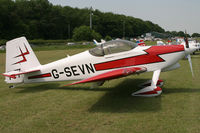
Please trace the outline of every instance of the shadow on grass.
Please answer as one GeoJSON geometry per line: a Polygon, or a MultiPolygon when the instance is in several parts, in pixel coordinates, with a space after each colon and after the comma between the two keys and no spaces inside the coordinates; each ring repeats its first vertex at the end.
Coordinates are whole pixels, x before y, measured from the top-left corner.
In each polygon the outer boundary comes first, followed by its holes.
{"type": "Polygon", "coordinates": [[[58,83],[51,83],[47,84],[49,83],[42,84],[44,83],[40,84],[40,82],[38,86],[38,84],[31,84],[31,88],[28,84],[28,86],[21,86],[17,88],[21,89],[23,89],[17,92],[20,93],[32,93],[44,91],[54,89],[60,88],[59,87],[60,84],[58,83]]]}
{"type": "Polygon", "coordinates": [[[138,85],[141,83],[147,81],[143,79],[132,80],[134,79],[127,79],[129,80],[124,80],[123,82],[116,86],[112,88],[112,91],[110,91],[107,93],[96,102],[89,110],[91,112],[112,112],[116,113],[135,112],[152,112],[159,111],[161,108],[161,97],[146,98],[144,97],[134,97],[130,95],[137,90],[138,90],[138,85]]]}
{"type": "MultiPolygon", "coordinates": [[[[128,88],[124,89],[120,89],[120,87],[126,86],[126,83],[130,84],[134,82],[130,80],[130,81],[123,82],[123,83],[116,87],[116,91],[111,91],[107,93],[96,102],[89,110],[91,112],[112,112],[117,113],[136,112],[156,112],[161,110],[162,98],[163,97],[162,95],[157,97],[134,97],[130,95],[131,93],[135,91],[135,90],[128,88]]],[[[193,89],[188,89],[184,88],[174,89],[169,88],[165,89],[163,86],[163,93],[165,93],[165,97],[167,94],[180,93],[200,93],[200,89],[195,88],[193,89]]]]}
{"type": "Polygon", "coordinates": [[[163,93],[167,94],[176,93],[200,93],[200,88],[196,88],[192,89],[188,88],[189,89],[185,88],[172,89],[170,88],[171,89],[167,88],[165,89],[163,89],[163,93]]]}
{"type": "Polygon", "coordinates": [[[27,86],[23,86],[17,87],[22,90],[18,91],[18,93],[33,93],[49,90],[61,89],[66,90],[78,90],[93,91],[109,91],[109,89],[105,88],[98,88],[90,89],[90,87],[86,87],[72,86],[60,86],[60,84],[58,83],[44,83],[46,84],[41,83],[40,85],[36,84],[38,85],[35,84],[35,86],[33,83],[31,87],[27,86]]]}
{"type": "Polygon", "coordinates": [[[138,89],[138,84],[146,81],[146,79],[127,79],[117,85],[110,88],[103,86],[107,86],[105,85],[110,83],[107,82],[101,87],[92,88],[92,90],[89,85],[85,86],[81,85],[82,84],[78,85],[68,86],[63,86],[58,83],[45,83],[33,84],[25,86],[20,86],[17,88],[22,89],[17,93],[30,93],[43,91],[47,90],[56,89],[73,90],[77,90],[94,91],[111,91],[113,94],[118,93],[123,94],[122,92],[126,93],[130,93],[130,94],[137,89],[138,89]]]}
{"type": "MultiPolygon", "coordinates": [[[[116,113],[135,112],[156,112],[160,110],[161,110],[162,96],[148,98],[142,97],[135,97],[131,96],[131,92],[132,93],[139,89],[138,85],[143,82],[147,80],[145,79],[126,79],[117,85],[110,88],[103,87],[99,88],[91,89],[87,86],[85,87],[80,85],[76,86],[70,86],[64,87],[59,85],[61,84],[57,83],[53,83],[36,85],[29,87],[20,87],[22,90],[17,93],[31,93],[43,91],[53,89],[57,89],[72,90],[79,91],[77,90],[92,91],[106,91],[106,92],[102,97],[98,99],[98,101],[91,106],[88,110],[88,111],[93,113],[98,112],[112,112],[116,113]]],[[[164,88],[163,86],[163,93],[167,94],[174,93],[200,93],[200,89],[192,89],[180,88],[176,89],[170,88],[164,88]]]]}
{"type": "MultiPolygon", "coordinates": [[[[140,97],[135,97],[131,96],[132,93],[138,89],[138,84],[139,84],[146,81],[146,79],[126,79],[117,85],[110,88],[102,87],[93,89],[89,89],[88,85],[87,87],[81,86],[79,88],[79,84],[78,86],[70,87],[71,86],[64,87],[60,87],[59,83],[42,84],[35,86],[35,85],[30,87],[26,86],[27,87],[21,87],[19,88],[23,90],[18,91],[18,93],[32,93],[53,89],[57,89],[72,90],[79,91],[77,90],[86,91],[105,91],[106,93],[95,103],[87,110],[90,112],[115,112],[119,113],[130,112],[143,112],[156,111],[160,110],[161,106],[161,97],[148,98],[140,97]]],[[[106,85],[110,83],[106,83],[105,82],[105,87],[106,85]]]]}

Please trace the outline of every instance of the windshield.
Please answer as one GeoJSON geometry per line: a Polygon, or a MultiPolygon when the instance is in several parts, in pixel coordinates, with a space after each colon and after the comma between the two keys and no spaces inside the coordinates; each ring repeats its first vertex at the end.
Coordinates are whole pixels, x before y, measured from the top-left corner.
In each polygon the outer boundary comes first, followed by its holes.
{"type": "Polygon", "coordinates": [[[132,49],[136,47],[138,45],[130,41],[122,40],[112,40],[114,41],[109,41],[105,43],[101,44],[101,45],[89,50],[90,54],[91,54],[95,56],[102,56],[111,54],[118,53],[131,50],[132,49]]]}

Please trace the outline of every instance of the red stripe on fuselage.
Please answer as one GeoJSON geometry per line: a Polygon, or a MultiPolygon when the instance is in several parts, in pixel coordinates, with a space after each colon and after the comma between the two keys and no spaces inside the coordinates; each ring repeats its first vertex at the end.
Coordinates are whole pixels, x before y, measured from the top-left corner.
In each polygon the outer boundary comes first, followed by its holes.
{"type": "Polygon", "coordinates": [[[165,60],[160,57],[159,56],[159,55],[172,53],[176,52],[180,52],[184,51],[184,46],[182,45],[171,45],[169,46],[152,46],[146,50],[143,50],[147,53],[146,54],[125,58],[120,59],[106,62],[95,64],[94,65],[94,66],[96,70],[97,71],[111,69],[124,67],[140,65],[153,63],[164,62],[165,60]]]}
{"type": "Polygon", "coordinates": [[[45,74],[37,75],[28,77],[28,79],[33,79],[40,78],[51,77],[51,73],[47,73],[45,74]]]}

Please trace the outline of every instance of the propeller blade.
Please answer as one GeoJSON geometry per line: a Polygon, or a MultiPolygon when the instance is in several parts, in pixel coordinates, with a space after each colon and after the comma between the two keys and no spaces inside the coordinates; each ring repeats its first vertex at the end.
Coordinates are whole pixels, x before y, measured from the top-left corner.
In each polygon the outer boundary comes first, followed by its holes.
{"type": "Polygon", "coordinates": [[[186,29],[185,31],[185,35],[184,40],[186,44],[186,48],[189,48],[189,44],[187,34],[186,29]]]}
{"type": "Polygon", "coordinates": [[[193,78],[194,76],[192,64],[191,55],[189,53],[188,56],[187,56],[190,67],[193,78]]]}

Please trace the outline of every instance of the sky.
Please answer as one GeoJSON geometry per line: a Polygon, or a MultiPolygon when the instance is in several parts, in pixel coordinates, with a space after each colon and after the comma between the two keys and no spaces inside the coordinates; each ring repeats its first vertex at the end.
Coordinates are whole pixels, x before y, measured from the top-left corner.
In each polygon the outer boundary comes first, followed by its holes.
{"type": "Polygon", "coordinates": [[[111,12],[119,14],[123,14],[128,16],[132,16],[146,21],[147,20],[151,21],[156,24],[157,24],[163,28],[167,31],[183,31],[188,30],[186,31],[190,34],[195,33],[200,33],[200,0],[50,0],[48,1],[54,5],[68,6],[73,7],[83,8],[87,7],[88,8],[92,6],[93,9],[97,9],[103,12],[111,12]]]}

